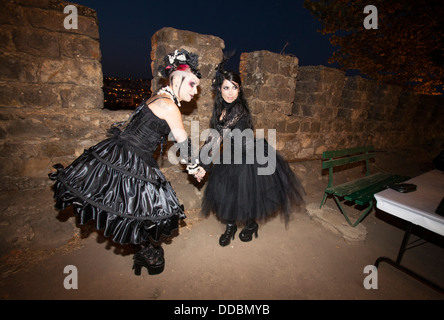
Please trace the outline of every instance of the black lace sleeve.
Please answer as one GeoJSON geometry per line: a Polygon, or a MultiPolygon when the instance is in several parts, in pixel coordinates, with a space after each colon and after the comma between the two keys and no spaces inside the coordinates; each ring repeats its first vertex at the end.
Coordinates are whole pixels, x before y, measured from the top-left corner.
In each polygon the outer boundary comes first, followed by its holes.
{"type": "MultiPolygon", "coordinates": [[[[200,159],[200,164],[207,172],[211,170],[211,165],[215,158],[219,155],[221,144],[224,138],[228,133],[239,125],[244,123],[244,121],[248,115],[244,108],[238,104],[232,108],[228,113],[224,109],[223,118],[217,125],[215,130],[211,130],[206,140],[199,153],[200,159]]],[[[243,130],[244,128],[238,128],[243,130]]],[[[243,127],[244,125],[240,126],[243,127]]]]}

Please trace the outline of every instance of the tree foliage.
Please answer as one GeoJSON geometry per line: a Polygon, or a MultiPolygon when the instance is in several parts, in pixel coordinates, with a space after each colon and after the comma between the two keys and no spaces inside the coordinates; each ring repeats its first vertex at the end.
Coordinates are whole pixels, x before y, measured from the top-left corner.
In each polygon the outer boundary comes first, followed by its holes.
{"type": "Polygon", "coordinates": [[[330,41],[332,45],[338,48],[329,59],[329,63],[337,62],[342,69],[358,70],[363,74],[376,80],[411,88],[418,93],[427,94],[442,94],[444,79],[444,6],[441,0],[403,0],[399,1],[377,0],[368,1],[323,0],[317,1],[305,0],[304,5],[321,23],[323,27],[320,31],[324,34],[330,34],[330,41]],[[365,29],[363,22],[370,13],[364,13],[364,8],[370,4],[376,7],[378,29],[365,29]]]}

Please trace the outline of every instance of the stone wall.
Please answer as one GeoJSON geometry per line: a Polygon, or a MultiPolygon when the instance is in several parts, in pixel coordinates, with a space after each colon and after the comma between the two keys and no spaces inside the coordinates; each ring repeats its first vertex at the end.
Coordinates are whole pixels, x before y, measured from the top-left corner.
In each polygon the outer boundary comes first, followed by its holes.
{"type": "MultiPolygon", "coordinates": [[[[48,187],[51,183],[47,177],[55,163],[68,164],[88,148],[106,137],[106,131],[112,123],[128,119],[130,111],[111,111],[103,109],[102,74],[97,15],[94,10],[77,5],[79,17],[78,29],[65,29],[62,24],[66,16],[63,11],[68,2],[57,0],[4,0],[0,4],[0,175],[1,182],[0,249],[27,247],[32,243],[51,244],[69,239],[73,231],[71,224],[61,224],[55,219],[48,187]],[[27,190],[30,195],[27,204],[10,196],[23,193],[5,192],[13,189],[27,190]],[[41,186],[47,193],[41,201],[41,186]],[[49,229],[57,231],[48,234],[49,229]]],[[[444,141],[444,112],[442,97],[420,96],[358,77],[346,77],[342,71],[321,66],[299,67],[297,58],[264,51],[241,54],[240,70],[245,93],[251,109],[256,129],[277,129],[277,148],[291,164],[304,186],[322,180],[319,159],[324,150],[372,144],[378,149],[393,149],[444,141]]],[[[164,55],[180,48],[199,54],[199,66],[202,76],[198,99],[181,107],[186,130],[190,133],[191,121],[199,121],[199,133],[208,127],[213,105],[213,95],[210,89],[215,70],[222,58],[223,40],[215,36],[164,27],[153,35],[151,56],[154,78],[152,82],[153,92],[162,85],[156,71],[164,55]]],[[[202,188],[179,167],[160,160],[160,166],[187,210],[199,211],[202,188]]]]}
{"type": "MultiPolygon", "coordinates": [[[[102,74],[97,15],[94,10],[77,5],[79,17],[77,29],[65,29],[63,23],[66,16],[63,11],[68,2],[57,0],[7,0],[0,3],[0,165],[1,189],[30,189],[48,183],[47,175],[54,163],[68,164],[85,149],[106,137],[106,130],[112,123],[125,120],[130,111],[108,111],[103,109],[102,74]]],[[[444,139],[442,97],[418,95],[403,91],[397,86],[384,85],[358,77],[346,77],[342,71],[322,66],[310,66],[298,67],[298,58],[265,51],[242,53],[239,68],[256,129],[275,129],[277,134],[277,148],[289,161],[317,160],[324,150],[372,144],[379,149],[393,149],[433,143],[444,139]]],[[[190,103],[184,103],[181,109],[186,130],[190,133],[191,121],[199,121],[199,133],[208,127],[213,105],[213,95],[210,89],[216,66],[221,61],[224,42],[218,37],[164,27],[153,35],[151,56],[153,73],[152,88],[155,92],[162,84],[157,69],[165,54],[180,48],[199,54],[199,66],[202,76],[198,98],[190,103]]]]}
{"type": "Polygon", "coordinates": [[[77,155],[92,141],[100,139],[96,133],[102,122],[111,120],[99,110],[103,107],[101,55],[99,40],[98,24],[96,11],[78,5],[78,29],[64,29],[64,19],[68,16],[63,11],[68,2],[57,0],[5,0],[0,5],[0,165],[1,189],[22,189],[36,187],[44,183],[53,163],[59,160],[65,162],[77,155]]]}
{"type": "Polygon", "coordinates": [[[383,84],[357,76],[348,77],[340,70],[323,66],[310,66],[298,67],[298,59],[269,52],[259,51],[242,55],[240,66],[245,90],[254,118],[256,128],[277,129],[277,148],[289,161],[298,161],[319,159],[322,151],[373,144],[379,150],[390,150],[419,146],[436,145],[436,152],[444,140],[444,113],[442,96],[423,96],[404,91],[399,86],[383,84]],[[282,89],[295,90],[293,95],[282,89]]]}

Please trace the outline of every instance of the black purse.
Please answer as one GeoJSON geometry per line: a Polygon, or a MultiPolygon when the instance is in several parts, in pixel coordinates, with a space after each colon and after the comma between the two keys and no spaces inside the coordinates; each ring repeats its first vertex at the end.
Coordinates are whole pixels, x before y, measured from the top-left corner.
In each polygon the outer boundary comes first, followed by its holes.
{"type": "Polygon", "coordinates": [[[415,184],[405,183],[396,183],[389,186],[389,187],[394,190],[402,193],[406,193],[414,191],[416,191],[417,187],[415,184]]]}

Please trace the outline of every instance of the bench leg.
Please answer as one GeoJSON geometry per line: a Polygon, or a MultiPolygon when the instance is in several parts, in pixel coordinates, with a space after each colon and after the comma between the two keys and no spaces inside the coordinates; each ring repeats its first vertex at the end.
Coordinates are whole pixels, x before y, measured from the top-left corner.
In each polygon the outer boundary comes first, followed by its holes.
{"type": "Polygon", "coordinates": [[[323,204],[324,204],[327,197],[327,193],[324,193],[324,195],[320,205],[320,208],[322,208],[323,204]]]}
{"type": "Polygon", "coordinates": [[[361,215],[356,221],[353,225],[353,227],[357,226],[367,215],[372,209],[373,207],[373,203],[374,205],[373,201],[370,201],[369,204],[368,208],[366,208],[364,212],[361,215]]]}
{"type": "Polygon", "coordinates": [[[373,207],[373,201],[370,201],[368,206],[361,215],[355,222],[356,223],[352,224],[347,214],[345,209],[342,205],[340,200],[335,194],[334,196],[335,200],[341,212],[350,226],[355,227],[359,224],[372,209],[373,207]]]}
{"type": "Polygon", "coordinates": [[[341,203],[340,199],[335,195],[334,196],[335,200],[341,212],[345,218],[346,220],[349,224],[350,225],[352,225],[351,221],[350,221],[346,212],[341,203]]]}

